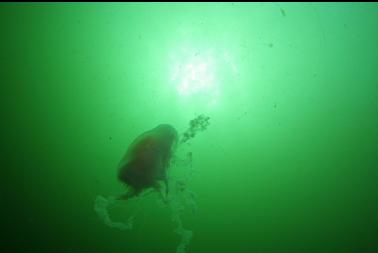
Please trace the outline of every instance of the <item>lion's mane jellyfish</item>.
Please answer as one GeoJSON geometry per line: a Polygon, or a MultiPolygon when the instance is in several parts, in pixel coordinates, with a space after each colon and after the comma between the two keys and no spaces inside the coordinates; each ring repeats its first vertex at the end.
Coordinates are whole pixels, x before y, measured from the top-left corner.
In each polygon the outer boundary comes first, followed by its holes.
{"type": "Polygon", "coordinates": [[[154,189],[161,193],[160,183],[164,181],[166,196],[168,192],[167,170],[170,164],[171,157],[174,151],[177,141],[178,136],[176,130],[171,126],[166,124],[162,124],[153,129],[142,134],[135,139],[131,144],[119,165],[118,172],[118,179],[128,187],[128,191],[119,197],[112,197],[106,198],[98,195],[95,202],[95,210],[107,226],[124,230],[132,229],[133,222],[133,217],[130,217],[127,223],[117,222],[113,222],[110,217],[108,211],[109,207],[115,204],[117,200],[126,200],[130,198],[138,196],[141,192],[147,189],[154,189]]]}
{"type": "Polygon", "coordinates": [[[185,229],[181,218],[185,204],[194,210],[196,206],[193,192],[187,189],[187,185],[192,173],[191,165],[192,159],[192,152],[187,152],[185,160],[178,158],[175,154],[176,150],[183,146],[183,144],[194,138],[197,133],[206,129],[209,124],[209,117],[200,115],[189,122],[189,128],[179,137],[175,128],[167,124],[162,124],[149,131],[143,133],[134,140],[128,148],[118,167],[118,178],[126,187],[126,192],[118,197],[107,197],[97,196],[95,203],[95,210],[106,225],[123,230],[128,230],[133,228],[133,216],[129,217],[128,222],[115,222],[111,219],[108,211],[112,205],[131,198],[139,198],[142,192],[151,189],[158,192],[163,199],[163,203],[168,204],[171,209],[172,215],[172,219],[177,225],[175,232],[181,237],[181,241],[177,248],[177,253],[184,253],[186,247],[189,243],[192,236],[192,231],[185,229]],[[177,171],[180,167],[184,168],[184,172],[176,174],[172,173],[168,170],[172,165],[177,171]]]}
{"type": "Polygon", "coordinates": [[[129,187],[129,191],[120,198],[123,199],[127,199],[131,197],[137,196],[144,190],[150,188],[160,191],[161,187],[160,182],[165,182],[165,192],[168,194],[167,170],[176,145],[178,136],[176,130],[171,126],[166,124],[162,124],[151,130],[144,133],[133,141],[121,162],[119,166],[118,175],[118,179],[129,187]]]}

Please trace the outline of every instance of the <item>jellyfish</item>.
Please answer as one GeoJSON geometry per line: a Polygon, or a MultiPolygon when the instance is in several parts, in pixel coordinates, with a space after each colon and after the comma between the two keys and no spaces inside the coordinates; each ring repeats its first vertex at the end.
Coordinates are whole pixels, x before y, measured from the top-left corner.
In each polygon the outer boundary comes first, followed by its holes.
{"type": "Polygon", "coordinates": [[[171,125],[165,124],[161,124],[155,128],[142,134],[132,142],[119,166],[118,175],[118,179],[127,186],[129,187],[129,191],[119,198],[126,200],[132,197],[138,196],[144,190],[152,188],[161,193],[161,182],[164,182],[165,188],[165,197],[168,193],[168,187],[167,170],[169,167],[171,158],[175,149],[178,135],[176,130],[171,125]]]}
{"type": "Polygon", "coordinates": [[[95,210],[104,223],[110,227],[125,230],[130,230],[133,226],[133,216],[130,216],[126,222],[116,222],[111,219],[108,211],[112,205],[135,197],[139,197],[141,193],[149,190],[153,190],[159,193],[164,203],[169,205],[172,215],[172,220],[177,226],[175,232],[182,238],[177,248],[177,253],[185,253],[185,249],[188,245],[192,236],[192,231],[185,229],[181,218],[183,210],[183,200],[193,210],[197,209],[194,199],[194,193],[187,189],[187,183],[191,176],[192,171],[188,169],[187,174],[184,178],[175,178],[172,182],[172,194],[170,194],[168,173],[168,169],[173,165],[177,167],[191,168],[192,152],[188,152],[185,159],[178,159],[175,155],[176,148],[194,138],[197,133],[206,129],[209,124],[209,117],[200,115],[189,122],[189,127],[179,138],[177,132],[174,127],[168,124],[162,124],[138,136],[129,146],[124,156],[119,163],[117,176],[119,181],[126,186],[126,192],[117,197],[109,197],[97,196],[95,200],[95,210]]]}

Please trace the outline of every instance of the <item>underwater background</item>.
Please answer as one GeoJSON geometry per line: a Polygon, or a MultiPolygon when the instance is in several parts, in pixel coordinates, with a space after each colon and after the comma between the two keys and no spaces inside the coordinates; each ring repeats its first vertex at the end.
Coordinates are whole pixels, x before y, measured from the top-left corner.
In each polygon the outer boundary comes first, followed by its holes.
{"type": "Polygon", "coordinates": [[[65,252],[69,253],[104,252],[241,252],[356,252],[378,252],[378,3],[49,3],[1,3],[0,8],[0,47],[1,162],[1,252],[65,252]],[[117,167],[131,142],[142,133],[164,123],[173,125],[181,136],[190,126],[190,121],[202,116],[208,117],[208,126],[184,144],[178,146],[177,157],[168,170],[173,181],[179,175],[184,178],[183,189],[172,193],[178,200],[174,208],[161,200],[155,192],[115,204],[105,210],[113,222],[125,222],[133,216],[133,229],[123,230],[108,225],[96,210],[96,198],[118,196],[126,191],[117,178],[117,167]],[[178,247],[181,240],[176,218],[180,216],[183,226],[193,234],[182,249],[178,247]]]}

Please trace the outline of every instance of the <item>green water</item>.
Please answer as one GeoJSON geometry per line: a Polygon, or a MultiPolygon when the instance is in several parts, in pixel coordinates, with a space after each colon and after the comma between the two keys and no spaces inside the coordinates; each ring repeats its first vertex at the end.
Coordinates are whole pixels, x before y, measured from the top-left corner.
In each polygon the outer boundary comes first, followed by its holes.
{"type": "Polygon", "coordinates": [[[378,5],[374,3],[175,3],[13,4],[4,2],[0,7],[0,47],[1,162],[1,252],[65,252],[70,253],[117,252],[176,252],[181,237],[175,232],[177,225],[172,219],[177,210],[161,202],[157,193],[152,193],[117,204],[108,210],[112,220],[123,222],[134,215],[134,229],[125,231],[107,226],[95,212],[94,203],[97,196],[117,196],[126,190],[117,179],[117,166],[130,144],[138,135],[163,123],[170,123],[181,135],[189,126],[189,121],[202,114],[210,118],[208,127],[179,148],[178,154],[183,160],[188,152],[193,152],[191,165],[172,165],[169,169],[173,180],[175,174],[186,174],[186,187],[194,193],[197,211],[193,214],[188,206],[180,215],[183,226],[194,233],[185,252],[254,252],[258,253],[277,252],[342,252],[365,253],[378,252],[378,119],[378,5]]]}

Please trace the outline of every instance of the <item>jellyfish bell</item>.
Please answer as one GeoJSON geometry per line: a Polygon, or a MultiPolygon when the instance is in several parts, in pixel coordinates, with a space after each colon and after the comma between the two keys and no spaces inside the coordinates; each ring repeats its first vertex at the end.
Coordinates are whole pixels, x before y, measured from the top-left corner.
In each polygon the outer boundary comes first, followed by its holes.
{"type": "Polygon", "coordinates": [[[173,126],[166,124],[162,124],[146,132],[137,137],[131,144],[119,165],[118,174],[118,179],[129,187],[128,192],[118,198],[121,199],[128,199],[132,197],[137,196],[143,191],[147,189],[152,188],[160,192],[161,182],[164,182],[166,195],[168,194],[168,187],[167,170],[168,168],[177,143],[178,134],[173,126]]]}

